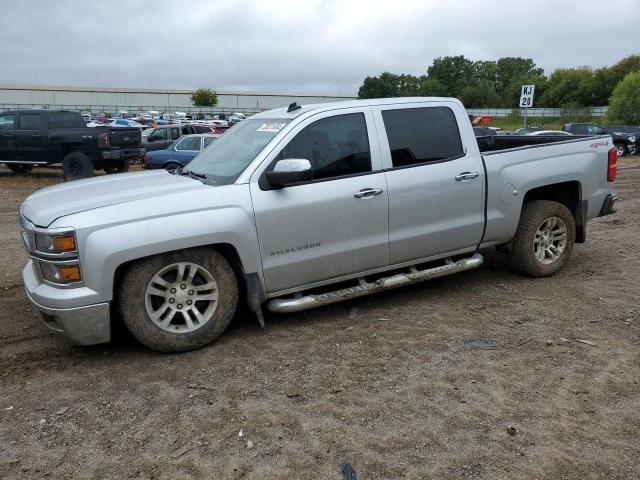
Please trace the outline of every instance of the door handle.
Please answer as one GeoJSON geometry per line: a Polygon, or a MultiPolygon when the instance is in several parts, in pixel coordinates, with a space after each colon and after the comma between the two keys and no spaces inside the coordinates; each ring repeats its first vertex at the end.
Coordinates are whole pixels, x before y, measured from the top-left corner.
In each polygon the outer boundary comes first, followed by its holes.
{"type": "Polygon", "coordinates": [[[454,177],[456,181],[461,181],[470,180],[475,178],[479,176],[479,172],[463,172],[454,177]]]}
{"type": "Polygon", "coordinates": [[[361,198],[371,198],[380,194],[383,193],[383,189],[379,188],[366,188],[354,193],[354,198],[358,199],[361,198]]]}

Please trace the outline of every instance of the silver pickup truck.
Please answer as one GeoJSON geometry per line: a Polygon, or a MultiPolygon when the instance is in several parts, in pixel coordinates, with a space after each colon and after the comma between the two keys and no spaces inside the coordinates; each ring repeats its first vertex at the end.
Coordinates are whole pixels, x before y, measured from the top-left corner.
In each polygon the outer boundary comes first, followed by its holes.
{"type": "Polygon", "coordinates": [[[61,184],[34,192],[22,205],[20,215],[22,234],[30,259],[23,272],[26,293],[48,327],[83,345],[110,341],[112,322],[120,318],[138,341],[158,351],[180,351],[201,347],[213,341],[227,328],[240,301],[245,301],[263,325],[262,311],[293,312],[478,267],[482,262],[481,249],[494,246],[510,255],[513,266],[527,275],[546,276],[557,272],[569,258],[575,242],[585,242],[587,220],[611,212],[617,196],[613,192],[617,155],[610,137],[537,137],[499,136],[476,138],[462,103],[450,98],[398,98],[288,107],[258,114],[236,125],[183,169],[122,174],[61,184]]]}

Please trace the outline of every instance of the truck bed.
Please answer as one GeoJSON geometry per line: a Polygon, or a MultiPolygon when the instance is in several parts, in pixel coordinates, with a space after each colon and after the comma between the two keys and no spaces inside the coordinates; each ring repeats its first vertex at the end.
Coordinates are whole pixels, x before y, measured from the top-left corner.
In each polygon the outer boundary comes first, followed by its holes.
{"type": "Polygon", "coordinates": [[[553,143],[581,140],[586,137],[580,136],[557,136],[551,135],[547,136],[541,135],[536,136],[516,135],[507,135],[503,136],[495,135],[490,136],[482,136],[476,137],[479,148],[482,153],[492,152],[516,148],[534,146],[553,143]]]}

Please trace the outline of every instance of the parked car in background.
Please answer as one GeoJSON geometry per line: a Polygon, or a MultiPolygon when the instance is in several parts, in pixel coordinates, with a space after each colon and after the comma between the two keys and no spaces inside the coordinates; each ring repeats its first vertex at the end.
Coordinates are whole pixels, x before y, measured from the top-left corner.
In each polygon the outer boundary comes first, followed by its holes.
{"type": "Polygon", "coordinates": [[[143,128],[146,126],[142,124],[130,119],[122,118],[118,118],[107,124],[113,127],[136,128],[143,128]]]}
{"type": "Polygon", "coordinates": [[[89,128],[80,113],[68,111],[42,110],[20,110],[0,113],[0,163],[5,163],[13,172],[28,172],[35,166],[46,166],[62,163],[64,178],[69,179],[87,178],[97,169],[102,169],[107,173],[116,173],[128,170],[129,161],[140,158],[144,153],[140,146],[141,140],[141,129],[100,126],[89,128]]]}
{"type": "Polygon", "coordinates": [[[613,134],[617,133],[620,134],[627,134],[635,136],[635,143],[636,149],[634,153],[636,154],[640,154],[640,126],[631,126],[603,125],[603,127],[608,133],[613,134]]]}
{"type": "Polygon", "coordinates": [[[143,167],[146,169],[155,169],[164,168],[171,171],[179,166],[184,166],[190,162],[195,156],[210,145],[219,136],[211,134],[194,134],[192,135],[185,135],[176,140],[165,150],[158,150],[146,153],[143,160],[143,167]]]}
{"type": "Polygon", "coordinates": [[[485,127],[475,127],[474,125],[473,129],[475,137],[489,136],[493,136],[498,134],[496,130],[491,128],[485,127]]]}
{"type": "Polygon", "coordinates": [[[544,131],[544,129],[540,127],[525,127],[514,130],[514,134],[519,135],[525,135],[538,131],[544,131]]]}
{"type": "Polygon", "coordinates": [[[572,136],[572,134],[568,132],[563,131],[551,130],[535,130],[537,131],[530,132],[525,135],[530,136],[572,136]]]}
{"type": "Polygon", "coordinates": [[[571,133],[575,135],[611,135],[614,144],[618,152],[618,156],[622,156],[628,153],[636,153],[636,145],[635,143],[637,139],[636,135],[620,132],[615,133],[609,132],[599,125],[590,123],[573,123],[563,125],[563,131],[571,133]]]}
{"type": "Polygon", "coordinates": [[[163,150],[170,146],[177,139],[184,135],[212,133],[211,127],[200,125],[179,125],[168,125],[160,126],[143,130],[142,135],[142,145],[147,152],[152,151],[163,150]]]}
{"type": "Polygon", "coordinates": [[[491,116],[484,115],[482,116],[476,116],[476,117],[472,119],[472,125],[477,126],[479,126],[488,125],[493,123],[493,117],[491,116]]]}

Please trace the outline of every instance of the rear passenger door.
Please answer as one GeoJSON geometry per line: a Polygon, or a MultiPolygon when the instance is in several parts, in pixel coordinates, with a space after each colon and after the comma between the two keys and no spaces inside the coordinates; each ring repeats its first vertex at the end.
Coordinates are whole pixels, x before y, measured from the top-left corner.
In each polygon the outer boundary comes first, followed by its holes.
{"type": "Polygon", "coordinates": [[[386,172],[389,196],[389,225],[390,263],[395,264],[450,253],[460,253],[473,250],[480,241],[483,229],[484,173],[482,161],[478,149],[467,152],[464,146],[476,141],[470,129],[464,133],[470,138],[462,138],[458,125],[468,121],[463,109],[453,109],[451,103],[441,102],[428,102],[406,105],[386,105],[373,108],[379,134],[382,159],[386,172]]]}
{"type": "Polygon", "coordinates": [[[45,147],[46,149],[45,139],[42,133],[42,117],[40,113],[20,113],[18,121],[18,127],[14,134],[16,147],[17,160],[25,162],[43,162],[45,158],[45,147]]]}

